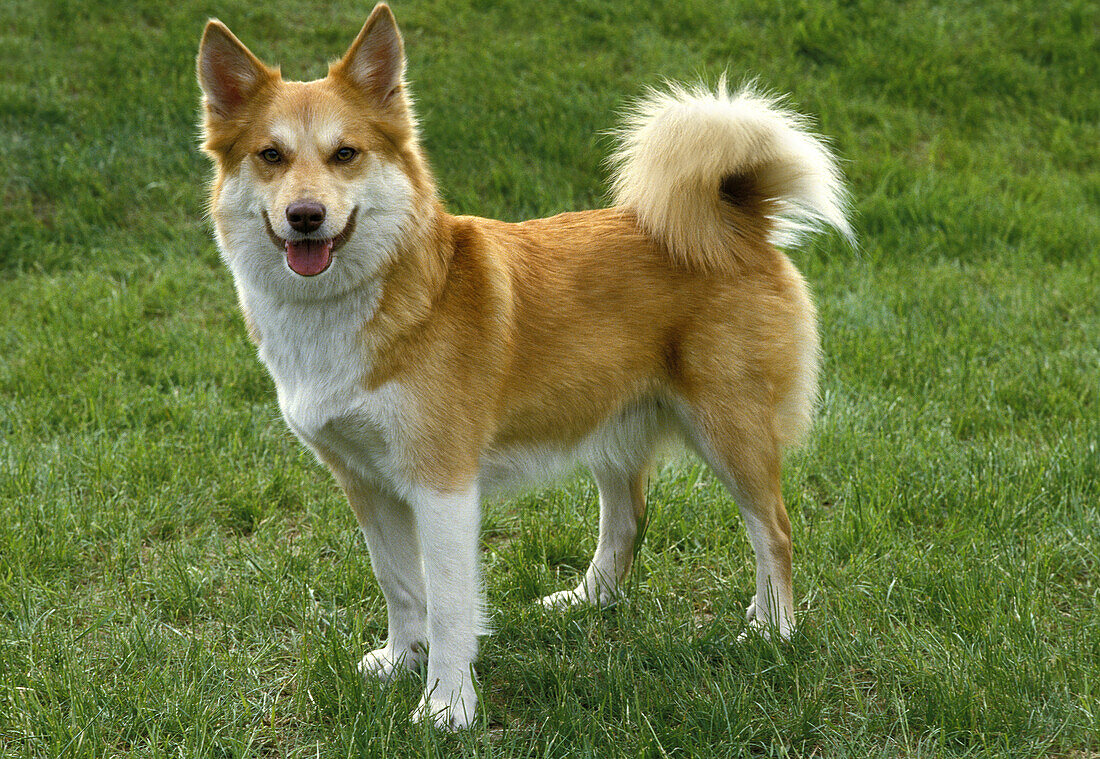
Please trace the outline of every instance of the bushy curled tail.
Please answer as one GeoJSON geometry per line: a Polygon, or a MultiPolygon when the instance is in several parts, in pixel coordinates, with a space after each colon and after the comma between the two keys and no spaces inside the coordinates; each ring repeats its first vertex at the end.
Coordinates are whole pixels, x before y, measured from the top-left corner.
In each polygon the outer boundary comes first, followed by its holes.
{"type": "Polygon", "coordinates": [[[797,243],[805,233],[831,226],[851,241],[854,235],[847,219],[848,201],[835,158],[821,140],[808,131],[805,119],[748,87],[730,95],[723,76],[715,92],[700,86],[690,89],[670,84],[666,91],[652,90],[632,107],[619,134],[619,148],[611,157],[613,202],[634,211],[645,231],[666,243],[673,256],[684,263],[718,271],[736,269],[738,258],[752,253],[744,243],[749,236],[781,247],[797,243]]]}

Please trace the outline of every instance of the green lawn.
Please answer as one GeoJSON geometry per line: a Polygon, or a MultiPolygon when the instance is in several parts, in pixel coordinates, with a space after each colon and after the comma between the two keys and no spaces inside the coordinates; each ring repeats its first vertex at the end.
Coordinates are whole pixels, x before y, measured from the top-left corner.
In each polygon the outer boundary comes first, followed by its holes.
{"type": "Polygon", "coordinates": [[[512,220],[602,204],[609,130],[627,101],[661,78],[756,78],[814,117],[843,159],[855,202],[858,252],[829,237],[794,255],[818,296],[825,356],[821,412],[809,445],[790,456],[784,484],[795,535],[799,634],[788,644],[736,643],[753,583],[751,554],[735,506],[707,472],[686,459],[668,466],[649,484],[653,517],[627,600],[610,610],[546,613],[532,602],[575,581],[595,546],[595,488],[587,478],[486,507],[484,558],[494,628],[478,663],[483,707],[478,728],[450,737],[407,722],[421,685],[413,678],[384,688],[360,682],[354,664],[385,635],[384,605],[352,517],[336,487],[280,422],[272,387],[251,349],[204,219],[206,160],[198,153],[193,58],[204,20],[214,14],[291,78],[315,78],[350,42],[371,8],[363,3],[6,0],[0,6],[0,185],[7,228],[0,264],[0,755],[16,757],[187,756],[743,757],[1100,756],[1100,47],[1100,7],[1093,2],[873,2],[869,0],[475,3],[396,2],[427,147],[451,210],[512,220]]]}

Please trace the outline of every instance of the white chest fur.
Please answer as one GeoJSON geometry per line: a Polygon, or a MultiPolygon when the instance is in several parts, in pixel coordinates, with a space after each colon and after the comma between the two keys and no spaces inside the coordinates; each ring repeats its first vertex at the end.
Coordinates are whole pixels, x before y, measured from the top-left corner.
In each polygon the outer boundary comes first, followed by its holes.
{"type": "Polygon", "coordinates": [[[259,355],[273,377],[282,414],[291,430],[316,452],[322,451],[339,457],[344,465],[365,477],[392,481],[399,467],[397,438],[403,406],[400,388],[392,383],[375,390],[367,389],[364,379],[369,368],[361,333],[375,306],[373,293],[356,293],[319,303],[278,302],[263,295],[244,293],[242,299],[255,323],[260,339],[259,355]]]}

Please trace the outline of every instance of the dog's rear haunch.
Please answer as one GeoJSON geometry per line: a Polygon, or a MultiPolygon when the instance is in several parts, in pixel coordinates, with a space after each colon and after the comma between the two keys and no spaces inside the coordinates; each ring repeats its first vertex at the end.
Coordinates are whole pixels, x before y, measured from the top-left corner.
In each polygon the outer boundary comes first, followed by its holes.
{"type": "Polygon", "coordinates": [[[833,157],[796,116],[751,91],[670,88],[647,96],[631,111],[612,162],[614,206],[514,224],[445,213],[423,154],[407,89],[402,39],[388,6],[378,5],[346,54],[317,82],[284,81],[216,20],[206,26],[198,58],[206,150],[216,166],[210,202],[219,248],[232,274],[249,332],[274,381],[285,421],[340,482],[362,529],[388,608],[388,639],[360,663],[364,675],[386,678],[426,663],[425,693],[413,716],[449,729],[471,724],[477,703],[472,668],[485,623],[478,557],[480,495],[495,484],[548,476],[579,461],[590,469],[600,490],[599,538],[594,558],[578,586],[543,598],[547,607],[609,603],[620,592],[645,514],[646,476],[664,442],[681,440],[707,462],[740,506],[756,558],[756,589],[747,617],[762,632],[787,637],[794,623],[790,527],[780,493],[781,450],[804,435],[813,407],[818,356],[814,309],[802,278],[778,246],[827,225],[850,237],[844,192],[833,157]]]}

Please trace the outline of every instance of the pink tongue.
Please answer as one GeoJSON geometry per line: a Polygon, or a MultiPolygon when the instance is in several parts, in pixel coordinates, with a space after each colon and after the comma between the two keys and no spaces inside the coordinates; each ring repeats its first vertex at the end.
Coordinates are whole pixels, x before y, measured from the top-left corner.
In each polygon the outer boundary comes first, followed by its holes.
{"type": "Polygon", "coordinates": [[[331,262],[333,240],[319,240],[306,239],[297,241],[286,241],[285,247],[288,264],[293,271],[302,276],[314,276],[321,273],[327,269],[331,262]]]}

